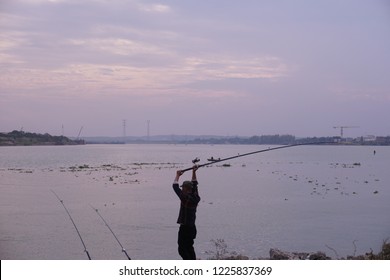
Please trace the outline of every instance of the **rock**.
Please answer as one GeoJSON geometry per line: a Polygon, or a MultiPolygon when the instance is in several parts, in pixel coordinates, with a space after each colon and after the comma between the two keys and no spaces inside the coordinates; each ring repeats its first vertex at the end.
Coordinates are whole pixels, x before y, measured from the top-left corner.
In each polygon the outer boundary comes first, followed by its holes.
{"type": "Polygon", "coordinates": [[[286,260],[290,259],[290,255],[289,257],[288,253],[281,251],[280,250],[271,248],[269,253],[270,255],[270,259],[273,260],[286,260]]]}
{"type": "Polygon", "coordinates": [[[326,254],[322,252],[318,251],[318,252],[310,254],[309,257],[310,260],[330,260],[331,258],[326,256],[326,254]]]}
{"type": "Polygon", "coordinates": [[[273,260],[330,260],[331,258],[326,256],[326,254],[322,252],[311,253],[301,252],[286,252],[275,248],[271,248],[269,253],[270,255],[270,259],[273,260]]]}

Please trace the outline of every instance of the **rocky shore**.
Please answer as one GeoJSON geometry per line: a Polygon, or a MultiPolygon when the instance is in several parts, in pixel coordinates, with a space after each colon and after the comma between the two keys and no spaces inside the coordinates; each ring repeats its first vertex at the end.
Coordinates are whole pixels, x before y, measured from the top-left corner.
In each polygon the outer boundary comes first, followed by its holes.
{"type": "MultiPolygon", "coordinates": [[[[301,252],[288,252],[273,248],[269,252],[271,260],[331,260],[332,258],[328,256],[323,252],[318,251],[313,253],[301,252]]],[[[382,244],[382,248],[380,252],[376,254],[371,251],[363,255],[353,256],[348,256],[345,258],[336,258],[342,260],[342,259],[351,260],[390,260],[390,243],[386,241],[382,244]]]]}
{"type": "MultiPolygon", "coordinates": [[[[279,249],[275,248],[271,248],[269,252],[269,257],[260,258],[258,259],[271,260],[332,260],[332,258],[326,255],[326,253],[320,251],[314,252],[293,252],[283,251],[279,249]]],[[[207,251],[205,252],[211,256],[209,259],[214,260],[249,260],[249,257],[239,254],[235,251],[230,251],[226,248],[228,247],[223,239],[210,240],[214,245],[214,250],[207,251]]],[[[372,251],[364,254],[365,255],[358,255],[348,256],[345,258],[339,258],[335,249],[329,248],[334,251],[336,256],[335,260],[390,260],[390,242],[387,240],[385,240],[382,245],[381,251],[376,254],[372,251]]]]}

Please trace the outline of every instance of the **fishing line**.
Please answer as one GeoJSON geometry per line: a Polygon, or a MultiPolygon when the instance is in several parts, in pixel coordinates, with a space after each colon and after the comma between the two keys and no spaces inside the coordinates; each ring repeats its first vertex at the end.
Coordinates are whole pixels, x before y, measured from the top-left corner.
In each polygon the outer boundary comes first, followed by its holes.
{"type": "Polygon", "coordinates": [[[107,227],[111,232],[114,237],[120,246],[122,250],[122,251],[126,256],[129,259],[127,260],[131,260],[131,259],[127,253],[126,249],[124,248],[115,234],[111,228],[106,221],[99,212],[98,209],[94,208],[91,204],[90,206],[94,211],[95,209],[95,211],[103,221],[107,227]]]}
{"type": "Polygon", "coordinates": [[[87,255],[89,260],[91,260],[91,258],[85,244],[77,227],[74,221],[65,205],[62,199],[52,190],[51,190],[53,193],[61,203],[62,204],[70,219],[73,224],[74,227],[77,232],[78,235],[81,241],[84,248],[84,250],[87,255]]]}
{"type": "MultiPolygon", "coordinates": [[[[265,149],[238,155],[225,158],[221,159],[217,159],[210,162],[198,165],[197,164],[197,168],[204,167],[213,164],[233,159],[240,157],[242,157],[259,153],[271,151],[281,149],[299,146],[306,145],[311,145],[330,144],[334,144],[334,142],[314,142],[310,143],[304,143],[294,144],[276,147],[270,148],[265,149]]],[[[191,167],[180,171],[185,172],[193,169],[193,167],[191,167]]],[[[193,162],[195,163],[200,160],[197,157],[193,162]]]]}

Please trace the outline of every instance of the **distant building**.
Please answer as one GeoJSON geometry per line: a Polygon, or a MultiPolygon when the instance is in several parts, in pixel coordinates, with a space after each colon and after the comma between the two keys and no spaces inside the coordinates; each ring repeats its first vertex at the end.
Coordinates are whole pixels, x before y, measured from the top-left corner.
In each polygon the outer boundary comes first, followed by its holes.
{"type": "Polygon", "coordinates": [[[387,137],[381,136],[380,137],[378,136],[375,141],[378,145],[390,145],[390,136],[385,136],[387,137]]]}
{"type": "Polygon", "coordinates": [[[376,141],[376,136],[372,135],[365,135],[367,136],[363,136],[363,142],[372,142],[376,141]]]}

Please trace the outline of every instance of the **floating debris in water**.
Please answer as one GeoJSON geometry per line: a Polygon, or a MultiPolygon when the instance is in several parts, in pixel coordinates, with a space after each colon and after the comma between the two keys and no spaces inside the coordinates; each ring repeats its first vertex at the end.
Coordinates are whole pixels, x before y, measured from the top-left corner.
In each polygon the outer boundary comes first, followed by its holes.
{"type": "Polygon", "coordinates": [[[360,167],[361,165],[361,163],[357,162],[353,163],[330,163],[330,166],[334,168],[339,168],[337,167],[345,168],[349,168],[360,167]]]}

